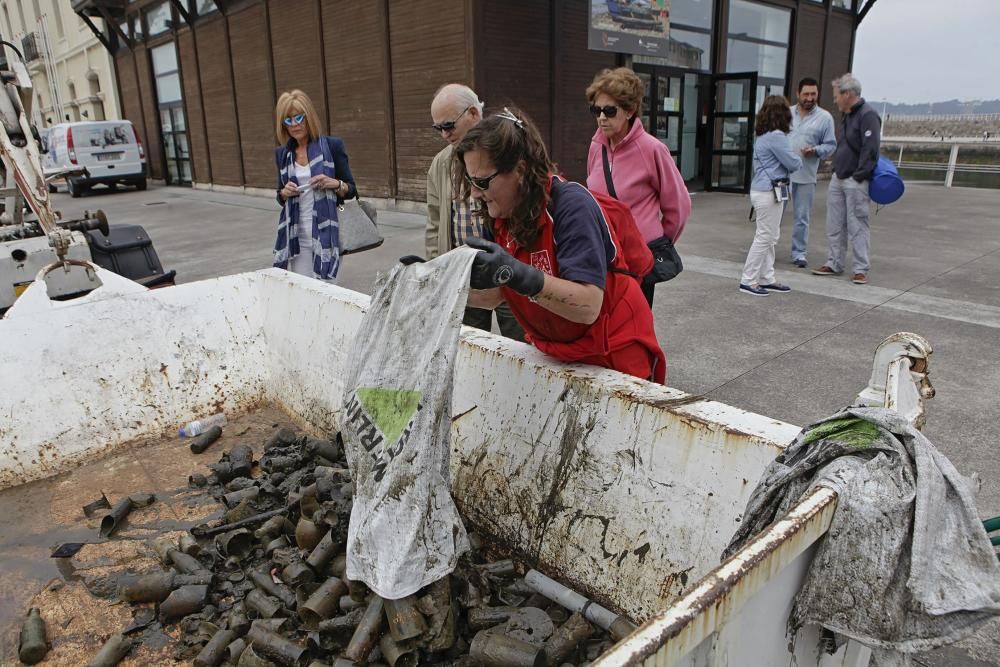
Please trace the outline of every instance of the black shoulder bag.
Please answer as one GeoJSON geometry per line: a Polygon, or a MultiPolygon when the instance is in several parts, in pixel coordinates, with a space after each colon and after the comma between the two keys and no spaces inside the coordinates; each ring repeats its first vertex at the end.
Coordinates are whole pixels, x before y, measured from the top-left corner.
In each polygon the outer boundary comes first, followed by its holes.
{"type": "MultiPolygon", "coordinates": [[[[654,258],[654,264],[651,272],[642,279],[643,283],[654,284],[671,280],[683,270],[683,263],[671,239],[665,235],[647,244],[654,258]]],[[[608,156],[607,147],[602,145],[603,168],[608,192],[611,197],[618,199],[611,175],[611,170],[608,156]]]]}

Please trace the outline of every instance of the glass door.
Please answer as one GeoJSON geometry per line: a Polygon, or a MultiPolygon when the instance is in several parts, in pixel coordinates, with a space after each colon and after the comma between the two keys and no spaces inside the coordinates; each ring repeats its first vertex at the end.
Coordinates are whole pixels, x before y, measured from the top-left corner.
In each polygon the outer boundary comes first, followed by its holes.
{"type": "Polygon", "coordinates": [[[711,157],[708,167],[710,171],[706,180],[708,189],[727,192],[748,193],[752,170],[753,128],[755,119],[757,74],[751,72],[716,75],[712,77],[713,96],[710,117],[712,132],[711,157]]]}
{"type": "Polygon", "coordinates": [[[191,185],[192,177],[190,156],[184,111],[181,103],[165,104],[159,106],[164,154],[167,168],[168,184],[191,185]]]}
{"type": "Polygon", "coordinates": [[[167,184],[190,185],[192,181],[191,165],[185,114],[183,104],[182,89],[174,42],[170,42],[151,49],[153,70],[156,86],[158,111],[160,116],[163,156],[166,168],[167,184]]]}
{"type": "Polygon", "coordinates": [[[644,95],[640,117],[647,131],[666,145],[679,166],[683,143],[682,120],[684,109],[684,75],[672,73],[665,68],[647,65],[635,64],[634,69],[644,85],[644,95]]]}

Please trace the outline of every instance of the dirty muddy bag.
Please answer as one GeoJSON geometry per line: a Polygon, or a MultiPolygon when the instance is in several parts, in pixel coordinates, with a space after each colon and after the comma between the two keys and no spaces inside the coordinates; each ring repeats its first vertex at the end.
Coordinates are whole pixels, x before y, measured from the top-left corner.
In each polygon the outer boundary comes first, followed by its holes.
{"type": "Polygon", "coordinates": [[[468,294],[471,264],[476,252],[463,246],[429,262],[395,266],[390,273],[377,279],[370,305],[357,332],[346,379],[340,426],[355,488],[347,545],[347,578],[362,581],[384,599],[400,599],[451,573],[460,554],[469,549],[467,535],[449,491],[449,458],[453,369],[459,332],[468,294]]]}

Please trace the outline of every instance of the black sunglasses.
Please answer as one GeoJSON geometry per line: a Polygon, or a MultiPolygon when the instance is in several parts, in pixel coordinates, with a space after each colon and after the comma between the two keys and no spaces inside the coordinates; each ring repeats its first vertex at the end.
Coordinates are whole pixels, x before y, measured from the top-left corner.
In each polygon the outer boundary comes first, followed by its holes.
{"type": "Polygon", "coordinates": [[[453,131],[456,127],[457,121],[461,119],[472,107],[472,104],[463,110],[454,120],[441,123],[435,123],[430,126],[437,132],[453,131]]]}
{"type": "Polygon", "coordinates": [[[481,191],[486,191],[489,187],[493,179],[499,175],[500,171],[498,170],[491,175],[486,177],[474,177],[466,172],[464,173],[464,177],[467,182],[481,191]]]}
{"type": "Polygon", "coordinates": [[[617,114],[619,107],[612,105],[602,106],[590,105],[590,113],[594,116],[598,118],[602,112],[607,118],[614,118],[617,114]]]}

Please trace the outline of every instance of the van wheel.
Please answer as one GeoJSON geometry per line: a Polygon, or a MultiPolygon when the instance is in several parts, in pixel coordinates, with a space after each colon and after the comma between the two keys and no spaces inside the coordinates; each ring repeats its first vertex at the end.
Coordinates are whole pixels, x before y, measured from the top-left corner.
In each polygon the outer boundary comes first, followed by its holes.
{"type": "Polygon", "coordinates": [[[47,186],[48,192],[52,194],[57,193],[57,188],[54,184],[50,183],[47,186]]]}
{"type": "Polygon", "coordinates": [[[136,183],[136,189],[139,191],[145,191],[147,188],[147,179],[143,178],[143,179],[137,182],[136,183]]]}
{"type": "Polygon", "coordinates": [[[82,188],[75,180],[71,179],[67,179],[67,184],[69,193],[72,198],[79,198],[81,195],[82,188]]]}

